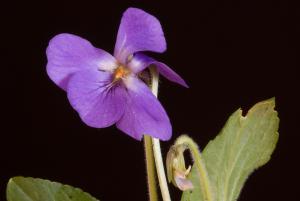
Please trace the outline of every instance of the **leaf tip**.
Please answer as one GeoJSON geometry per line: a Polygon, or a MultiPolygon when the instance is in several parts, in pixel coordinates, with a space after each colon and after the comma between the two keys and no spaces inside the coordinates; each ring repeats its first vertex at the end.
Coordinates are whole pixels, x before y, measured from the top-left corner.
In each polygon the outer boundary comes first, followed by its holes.
{"type": "Polygon", "coordinates": [[[276,105],[275,101],[275,97],[273,97],[271,98],[257,103],[248,111],[247,115],[251,113],[258,112],[271,111],[277,113],[277,111],[275,109],[275,105],[276,105]]]}
{"type": "Polygon", "coordinates": [[[261,102],[265,102],[269,104],[270,104],[270,105],[275,107],[276,99],[277,98],[273,97],[268,99],[264,101],[261,102]]]}

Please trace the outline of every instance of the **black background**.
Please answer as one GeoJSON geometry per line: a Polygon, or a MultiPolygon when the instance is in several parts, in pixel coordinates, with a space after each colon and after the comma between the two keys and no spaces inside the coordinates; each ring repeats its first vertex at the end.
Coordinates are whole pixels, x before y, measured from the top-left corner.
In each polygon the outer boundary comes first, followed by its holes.
{"type": "MultiPolygon", "coordinates": [[[[297,98],[299,94],[299,52],[300,42],[299,7],[289,1],[195,1],[86,1],[73,1],[13,2],[9,5],[1,4],[1,98],[2,106],[1,111],[0,160],[0,200],[5,200],[5,186],[9,178],[19,175],[44,178],[80,187],[102,201],[129,200],[135,201],[147,200],[147,193],[143,147],[143,143],[132,139],[113,127],[102,129],[93,129],[84,125],[69,104],[65,93],[51,82],[45,71],[46,59],[45,50],[50,39],[57,34],[65,32],[79,35],[91,41],[93,45],[112,53],[121,16],[127,7],[138,7],[156,16],[163,26],[169,50],[163,54],[151,54],[156,58],[168,64],[182,76],[190,86],[189,90],[169,82],[162,77],[160,87],[159,98],[169,115],[173,125],[173,136],[170,141],[162,143],[163,155],[179,134],[187,133],[198,142],[202,149],[219,132],[229,115],[241,106],[246,112],[254,103],[275,96],[280,119],[280,137],[279,142],[270,162],[251,176],[241,194],[240,201],[261,200],[284,200],[295,199],[296,164],[299,159],[297,146],[299,137],[299,102],[297,98]]],[[[179,200],[181,193],[171,186],[173,200],[179,200]]]]}

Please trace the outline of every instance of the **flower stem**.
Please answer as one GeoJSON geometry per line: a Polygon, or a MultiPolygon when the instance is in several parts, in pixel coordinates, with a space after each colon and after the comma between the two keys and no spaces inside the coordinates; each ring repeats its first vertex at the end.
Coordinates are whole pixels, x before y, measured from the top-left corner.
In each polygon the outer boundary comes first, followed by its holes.
{"type": "Polygon", "coordinates": [[[205,165],[204,161],[202,160],[202,156],[198,148],[198,146],[192,139],[185,135],[182,135],[176,140],[175,145],[183,145],[187,147],[190,151],[197,169],[199,174],[200,184],[204,198],[204,200],[209,201],[214,201],[213,194],[208,175],[205,165]]]}
{"type": "Polygon", "coordinates": [[[158,178],[160,187],[163,200],[164,201],[171,201],[170,195],[169,193],[168,186],[164,169],[164,167],[161,152],[160,143],[159,139],[153,138],[152,139],[154,154],[155,161],[157,172],[158,178]]]}
{"type": "MultiPolygon", "coordinates": [[[[157,173],[158,178],[162,196],[163,200],[164,201],[171,201],[170,195],[169,193],[168,186],[165,173],[162,157],[159,139],[153,138],[152,136],[153,151],[155,162],[157,173]]],[[[153,94],[157,97],[158,95],[158,88],[159,76],[158,71],[156,67],[150,67],[151,81],[151,90],[153,94]]]]}
{"type": "Polygon", "coordinates": [[[147,177],[148,185],[149,197],[149,201],[158,201],[157,188],[156,177],[154,157],[153,152],[152,145],[152,141],[150,136],[144,135],[144,141],[145,153],[146,163],[147,177]]]}

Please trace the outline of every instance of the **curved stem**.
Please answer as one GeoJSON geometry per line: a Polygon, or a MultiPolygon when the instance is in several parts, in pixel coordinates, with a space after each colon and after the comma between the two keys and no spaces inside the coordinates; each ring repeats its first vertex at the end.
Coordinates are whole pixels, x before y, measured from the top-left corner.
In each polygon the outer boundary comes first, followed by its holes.
{"type": "MultiPolygon", "coordinates": [[[[156,167],[159,183],[163,200],[164,201],[171,201],[167,182],[162,157],[161,152],[160,143],[159,139],[153,138],[152,139],[154,156],[156,167]]],[[[153,94],[157,97],[158,95],[158,85],[159,77],[158,70],[155,68],[157,67],[150,67],[151,79],[152,77],[151,84],[151,90],[153,94]]]]}
{"type": "Polygon", "coordinates": [[[184,136],[181,136],[176,140],[175,145],[183,145],[187,147],[190,151],[199,174],[200,183],[204,198],[204,200],[209,201],[214,201],[213,194],[211,187],[210,182],[207,171],[205,165],[204,161],[202,160],[202,156],[199,150],[197,145],[192,139],[187,136],[183,135],[184,136]]]}

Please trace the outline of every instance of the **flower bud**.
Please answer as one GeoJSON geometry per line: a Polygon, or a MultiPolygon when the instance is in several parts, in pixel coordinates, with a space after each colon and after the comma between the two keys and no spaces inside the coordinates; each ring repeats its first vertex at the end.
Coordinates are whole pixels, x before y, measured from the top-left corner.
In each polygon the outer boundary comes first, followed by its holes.
{"type": "Polygon", "coordinates": [[[167,171],[168,181],[174,183],[172,184],[181,190],[184,191],[193,189],[193,185],[191,181],[187,179],[188,174],[190,173],[191,167],[190,165],[188,169],[187,170],[185,164],[184,155],[183,154],[187,147],[185,145],[181,144],[182,145],[173,145],[170,149],[167,155],[166,165],[167,169],[167,171]]]}

